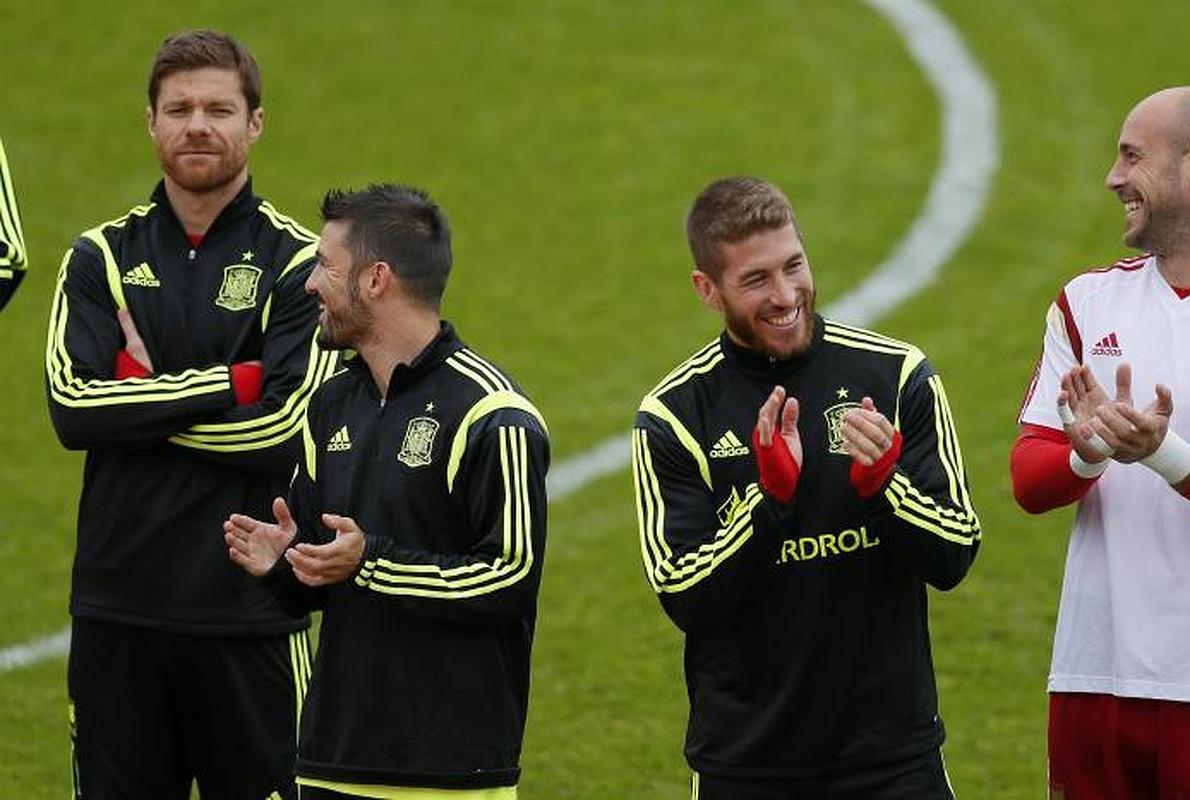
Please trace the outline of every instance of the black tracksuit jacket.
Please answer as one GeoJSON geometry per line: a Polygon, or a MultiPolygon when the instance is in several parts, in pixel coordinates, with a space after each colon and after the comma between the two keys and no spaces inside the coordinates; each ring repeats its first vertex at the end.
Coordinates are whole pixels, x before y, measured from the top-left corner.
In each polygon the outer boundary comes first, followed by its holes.
{"type": "Polygon", "coordinates": [[[284,493],[298,456],[304,406],[316,385],[334,370],[336,356],[315,347],[316,305],[303,288],[313,261],[315,236],[253,194],[250,182],[219,215],[197,247],[192,247],[160,183],[150,202],[81,235],[67,252],[59,275],[50,316],[46,360],[49,411],[63,445],[86,452],[70,610],[74,616],[197,634],[279,634],[308,626],[308,619],[289,616],[263,587],[228,559],[221,526],[231,511],[266,517],[273,497],[284,493]],[[155,374],[145,378],[114,380],[116,353],[126,345],[115,314],[118,308],[128,308],[148,350],[155,374]],[[228,365],[260,359],[264,372],[262,400],[237,407],[228,365]]]}
{"type": "Polygon", "coordinates": [[[319,648],[302,717],[297,768],[299,780],[447,788],[473,788],[515,785],[519,776],[519,758],[528,700],[530,655],[546,534],[546,475],[549,453],[546,427],[538,411],[503,372],[465,346],[445,322],[438,336],[411,364],[397,365],[383,400],[362,358],[356,357],[317,391],[308,408],[304,455],[289,494],[301,541],[326,542],[333,534],[321,525],[322,512],[350,516],[365,533],[366,549],[356,574],[348,581],[315,591],[300,585],[283,558],[265,580],[295,613],[316,607],[324,609],[319,648]]]}
{"type": "Polygon", "coordinates": [[[977,552],[980,534],[942,384],[916,347],[817,317],[810,351],[787,361],[776,361],[735,345],[725,333],[672,372],[642,401],[634,433],[634,475],[645,570],[668,615],[686,633],[685,670],[691,707],[686,744],[687,760],[698,772],[736,778],[816,778],[911,756],[939,745],[943,739],[929,641],[926,585],[948,590],[962,580],[977,552]],[[760,406],[778,383],[800,402],[798,428],[805,454],[796,496],[787,507],[760,490],[750,439],[760,406]],[[904,435],[903,453],[886,487],[866,502],[853,489],[839,427],[841,416],[867,395],[904,435]]]}

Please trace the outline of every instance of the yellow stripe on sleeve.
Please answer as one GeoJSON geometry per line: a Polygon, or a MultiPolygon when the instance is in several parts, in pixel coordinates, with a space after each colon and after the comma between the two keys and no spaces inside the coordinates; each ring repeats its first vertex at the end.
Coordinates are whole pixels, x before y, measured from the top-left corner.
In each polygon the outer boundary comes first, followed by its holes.
{"type": "Polygon", "coordinates": [[[218,452],[235,452],[268,448],[286,442],[299,431],[308,401],[315,390],[334,374],[337,367],[338,353],[323,350],[317,346],[317,330],[311,337],[306,373],[302,382],[276,411],[254,418],[221,423],[197,424],[168,439],[175,444],[190,448],[218,452]]]}
{"type": "Polygon", "coordinates": [[[752,513],[764,497],[757,484],[749,484],[740,505],[726,525],[716,530],[710,540],[675,558],[671,547],[665,538],[663,497],[648,445],[648,432],[639,428],[634,431],[633,463],[642,554],[648,579],[657,593],[675,593],[687,589],[712,574],[716,567],[739,550],[753,534],[752,513]]]}
{"type": "Polygon", "coordinates": [[[691,455],[697,464],[700,475],[708,488],[712,488],[712,480],[710,474],[709,464],[697,441],[672,411],[653,395],[646,395],[642,401],[639,410],[658,418],[667,423],[683,446],[691,455]]]}
{"type": "Polygon", "coordinates": [[[502,426],[498,429],[502,485],[504,500],[501,519],[502,553],[491,561],[475,561],[451,568],[432,563],[400,563],[382,558],[366,560],[355,579],[358,586],[385,594],[448,600],[457,600],[488,594],[516,583],[528,575],[535,560],[531,534],[533,523],[528,486],[528,455],[527,436],[525,428],[502,426]]]}

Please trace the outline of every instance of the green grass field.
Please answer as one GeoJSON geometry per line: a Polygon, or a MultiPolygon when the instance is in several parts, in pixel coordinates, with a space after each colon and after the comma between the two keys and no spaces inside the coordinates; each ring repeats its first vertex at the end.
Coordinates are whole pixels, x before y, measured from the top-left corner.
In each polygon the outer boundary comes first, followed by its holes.
{"type": "MultiPolygon", "coordinates": [[[[0,25],[1,130],[17,185],[33,265],[22,291],[0,317],[0,371],[6,386],[0,405],[0,648],[57,631],[65,624],[81,458],[60,449],[46,419],[40,362],[48,302],[61,254],[75,234],[144,200],[157,176],[144,121],[144,84],[151,55],[166,32],[203,25],[232,30],[255,50],[265,73],[266,134],[252,155],[257,189],[311,226],[325,188],[388,179],[425,185],[440,199],[455,227],[456,263],[446,309],[470,343],[519,377],[550,421],[556,462],[628,429],[642,392],[718,329],[689,288],[681,216],[695,192],[715,176],[743,172],[768,176],[787,189],[799,211],[823,304],[841,296],[885,256],[919,211],[937,161],[939,114],[936,96],[885,19],[858,0],[746,0],[742,2],[525,2],[244,4],[117,2],[109,8],[74,1],[21,6],[0,25]]],[[[1190,5],[1159,0],[1007,0],[986,3],[940,0],[998,93],[1001,164],[985,215],[934,286],[882,318],[875,327],[921,346],[945,378],[985,533],[981,555],[967,582],[932,605],[935,659],[950,738],[944,752],[960,798],[1033,798],[1044,793],[1045,680],[1070,513],[1028,519],[1013,505],[1006,465],[1018,404],[1036,356],[1045,306],[1066,276],[1121,255],[1122,211],[1102,186],[1120,122],[1134,101],[1156,88],[1187,81],[1183,34],[1190,24],[1190,5]]],[[[688,773],[680,755],[686,713],[678,632],[663,616],[641,573],[629,474],[625,469],[552,505],[521,797],[662,800],[687,796],[688,773]]],[[[64,658],[0,674],[0,798],[62,798],[69,792],[64,658]]]]}

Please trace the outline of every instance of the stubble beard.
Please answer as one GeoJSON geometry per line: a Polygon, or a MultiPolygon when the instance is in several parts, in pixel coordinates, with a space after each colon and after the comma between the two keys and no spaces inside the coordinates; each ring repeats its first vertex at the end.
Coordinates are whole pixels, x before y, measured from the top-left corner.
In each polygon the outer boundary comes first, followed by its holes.
{"type": "Polygon", "coordinates": [[[814,316],[816,291],[811,291],[803,295],[803,304],[796,334],[790,339],[784,340],[782,344],[775,346],[757,330],[757,326],[763,323],[755,323],[752,318],[736,313],[730,309],[724,309],[725,326],[734,339],[753,351],[780,360],[786,360],[803,354],[808,351],[813,339],[815,320],[814,316]]]}
{"type": "Polygon", "coordinates": [[[1135,230],[1125,232],[1124,242],[1127,246],[1167,258],[1190,251],[1190,207],[1175,210],[1170,209],[1154,213],[1150,208],[1146,217],[1135,230]]]}
{"type": "Polygon", "coordinates": [[[234,148],[219,155],[215,164],[205,168],[194,169],[183,166],[181,154],[167,153],[159,148],[158,158],[162,171],[177,185],[184,190],[195,193],[208,193],[220,190],[232,183],[244,170],[247,164],[247,149],[234,148]]]}
{"type": "Polygon", "coordinates": [[[1183,197],[1180,160],[1172,161],[1162,169],[1160,191],[1143,199],[1143,215],[1139,225],[1134,230],[1126,230],[1123,239],[1126,246],[1167,257],[1190,251],[1190,197],[1183,197]]]}
{"type": "Polygon", "coordinates": [[[357,288],[353,283],[347,310],[341,314],[332,312],[328,306],[325,315],[325,321],[318,333],[317,342],[320,347],[327,350],[357,349],[361,342],[365,341],[372,328],[373,313],[364,304],[357,288]]]}

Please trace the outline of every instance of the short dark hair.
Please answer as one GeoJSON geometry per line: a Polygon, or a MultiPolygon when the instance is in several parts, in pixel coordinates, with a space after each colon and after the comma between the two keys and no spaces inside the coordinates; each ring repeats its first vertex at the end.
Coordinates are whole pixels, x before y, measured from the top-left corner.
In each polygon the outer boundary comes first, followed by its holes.
{"type": "Polygon", "coordinates": [[[448,221],[439,207],[423,189],[393,184],[378,184],[359,190],[329,190],[323,199],[320,210],[323,222],[342,221],[351,223],[345,241],[353,256],[352,277],[356,277],[365,266],[382,260],[391,267],[409,296],[426,307],[439,308],[452,265],[451,236],[448,221]]]}
{"type": "Polygon", "coordinates": [[[155,56],[149,77],[148,92],[150,107],[155,111],[161,82],[166,76],[179,72],[211,67],[234,70],[240,78],[241,89],[250,113],[261,107],[262,83],[258,64],[248,49],[231,36],[214,30],[200,29],[173,34],[165,39],[155,56]]]}
{"type": "Polygon", "coordinates": [[[698,195],[686,217],[686,230],[688,242],[696,267],[717,280],[722,273],[722,262],[719,247],[720,242],[739,242],[757,232],[779,229],[789,224],[797,226],[793,206],[778,187],[767,181],[747,176],[734,176],[713,181],[698,195]]]}

